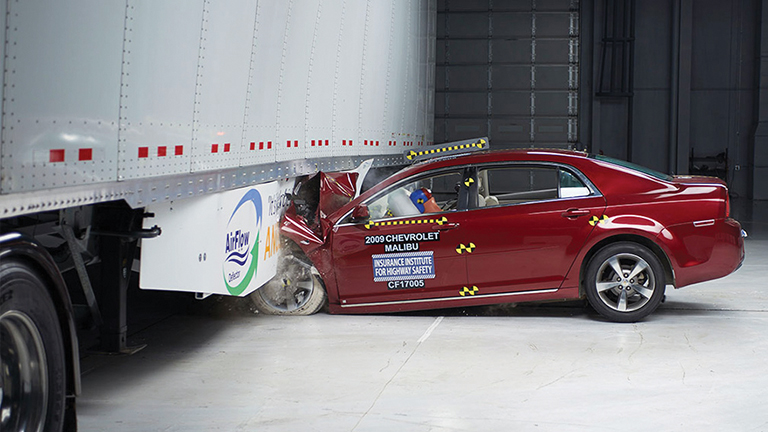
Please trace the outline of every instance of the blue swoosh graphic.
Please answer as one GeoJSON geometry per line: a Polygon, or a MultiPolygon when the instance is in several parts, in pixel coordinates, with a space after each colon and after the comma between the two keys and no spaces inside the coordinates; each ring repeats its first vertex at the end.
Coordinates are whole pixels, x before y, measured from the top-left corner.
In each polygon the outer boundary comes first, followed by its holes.
{"type": "Polygon", "coordinates": [[[242,253],[233,252],[228,255],[226,259],[226,262],[233,262],[241,266],[244,266],[247,261],[248,251],[246,251],[242,253]]]}
{"type": "Polygon", "coordinates": [[[231,252],[227,257],[227,261],[228,261],[234,256],[238,258],[244,258],[248,255],[248,251],[247,250],[241,253],[237,253],[236,251],[231,252]]]}
{"type": "Polygon", "coordinates": [[[243,196],[230,217],[228,223],[229,223],[237,212],[240,207],[247,202],[252,202],[255,208],[256,212],[256,226],[260,228],[262,210],[262,206],[260,193],[256,189],[251,189],[243,196]]]}
{"type": "Polygon", "coordinates": [[[225,262],[233,262],[237,264],[242,267],[243,266],[244,266],[247,261],[247,259],[243,259],[242,261],[232,258],[230,259],[229,259],[225,262]]]}

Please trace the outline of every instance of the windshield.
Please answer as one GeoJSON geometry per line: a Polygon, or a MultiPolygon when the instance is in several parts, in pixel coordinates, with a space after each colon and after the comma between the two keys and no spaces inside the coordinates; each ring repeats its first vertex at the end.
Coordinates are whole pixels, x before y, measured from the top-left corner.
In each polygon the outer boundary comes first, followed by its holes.
{"type": "Polygon", "coordinates": [[[592,158],[617,165],[637,171],[651,176],[655,178],[668,181],[672,181],[674,177],[633,163],[618,159],[617,159],[602,155],[591,155],[592,158]]]}

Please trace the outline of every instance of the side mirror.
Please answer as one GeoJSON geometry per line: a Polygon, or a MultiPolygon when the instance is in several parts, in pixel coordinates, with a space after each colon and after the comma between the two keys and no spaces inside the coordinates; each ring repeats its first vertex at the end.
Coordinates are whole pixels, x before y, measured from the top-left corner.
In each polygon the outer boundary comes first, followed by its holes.
{"type": "Polygon", "coordinates": [[[367,205],[362,204],[356,207],[355,207],[352,213],[351,220],[354,222],[360,222],[366,220],[370,218],[370,214],[367,205]]]}

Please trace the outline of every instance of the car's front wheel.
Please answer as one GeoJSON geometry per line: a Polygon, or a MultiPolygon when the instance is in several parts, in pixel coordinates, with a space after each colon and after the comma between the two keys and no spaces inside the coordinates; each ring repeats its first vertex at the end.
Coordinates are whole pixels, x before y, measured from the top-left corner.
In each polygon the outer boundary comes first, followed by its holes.
{"type": "Polygon", "coordinates": [[[283,264],[279,266],[276,277],[262,287],[253,292],[249,296],[255,307],[261,313],[272,315],[310,315],[316,313],[326,304],[327,296],[320,275],[315,267],[294,256],[284,257],[283,264]]]}
{"type": "Polygon", "coordinates": [[[646,317],[656,309],[663,299],[665,288],[665,272],[656,255],[647,248],[636,243],[622,242],[609,245],[600,250],[589,262],[584,280],[586,295],[591,306],[600,314],[611,321],[622,322],[636,322],[646,317]]]}

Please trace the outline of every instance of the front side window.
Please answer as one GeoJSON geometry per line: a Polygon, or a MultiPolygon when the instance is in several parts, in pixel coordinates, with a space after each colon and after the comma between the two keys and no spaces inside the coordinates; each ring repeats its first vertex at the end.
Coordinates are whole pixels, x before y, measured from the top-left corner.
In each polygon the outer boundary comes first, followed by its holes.
{"type": "Polygon", "coordinates": [[[519,165],[515,166],[480,168],[478,172],[479,192],[478,207],[508,205],[562,198],[570,198],[590,195],[591,191],[578,177],[571,172],[558,167],[519,165]]]}
{"type": "Polygon", "coordinates": [[[412,181],[399,184],[367,204],[371,219],[380,219],[392,217],[417,216],[424,214],[455,210],[462,177],[461,171],[450,171],[422,177],[412,181]]]}

